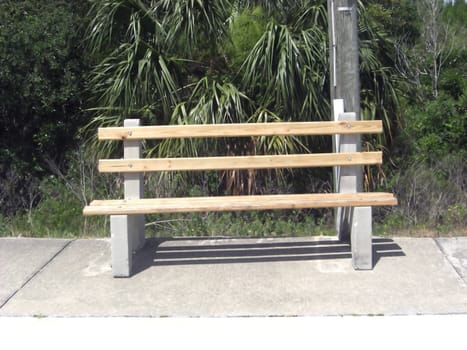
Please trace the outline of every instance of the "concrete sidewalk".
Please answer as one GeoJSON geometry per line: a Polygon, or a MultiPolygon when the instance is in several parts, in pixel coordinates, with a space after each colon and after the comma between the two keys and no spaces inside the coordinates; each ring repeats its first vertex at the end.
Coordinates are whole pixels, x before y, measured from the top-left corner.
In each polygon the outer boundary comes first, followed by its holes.
{"type": "Polygon", "coordinates": [[[109,240],[101,239],[83,240],[0,238],[0,316],[15,316],[104,317],[110,316],[181,317],[285,316],[378,315],[442,315],[467,314],[467,238],[374,238],[375,256],[375,268],[371,271],[354,271],[351,266],[350,246],[328,237],[299,237],[295,238],[255,239],[186,239],[148,240],[146,247],[136,257],[136,273],[129,279],[115,279],[111,277],[109,240]]]}

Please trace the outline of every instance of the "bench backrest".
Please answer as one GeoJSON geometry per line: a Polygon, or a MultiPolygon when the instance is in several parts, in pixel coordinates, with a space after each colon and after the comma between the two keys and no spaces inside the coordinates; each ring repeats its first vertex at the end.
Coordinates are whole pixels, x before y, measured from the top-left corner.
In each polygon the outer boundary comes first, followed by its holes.
{"type": "MultiPolygon", "coordinates": [[[[134,148],[134,142],[150,139],[191,138],[208,138],[280,136],[337,135],[356,135],[354,150],[358,150],[358,141],[361,134],[382,133],[382,121],[374,121],[345,121],[311,122],[259,123],[239,124],[187,125],[114,127],[99,128],[98,133],[99,140],[121,140],[130,143],[134,148]]],[[[351,151],[353,152],[271,155],[231,156],[171,158],[153,158],[141,159],[137,156],[125,156],[125,159],[104,159],[99,161],[99,172],[121,172],[125,173],[146,172],[202,170],[286,168],[351,166],[382,164],[382,152],[365,152],[351,151]]],[[[350,115],[354,113],[345,113],[350,115]]]]}

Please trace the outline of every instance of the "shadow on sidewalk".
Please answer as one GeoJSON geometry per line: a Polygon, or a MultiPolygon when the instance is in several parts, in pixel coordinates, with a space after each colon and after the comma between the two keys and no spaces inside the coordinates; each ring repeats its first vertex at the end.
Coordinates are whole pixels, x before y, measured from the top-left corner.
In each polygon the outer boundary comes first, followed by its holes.
{"type": "MultiPolygon", "coordinates": [[[[212,264],[252,263],[261,262],[302,261],[336,259],[351,259],[351,244],[334,240],[304,241],[299,238],[295,241],[281,242],[264,242],[258,243],[258,238],[252,238],[250,242],[235,244],[230,243],[232,238],[161,238],[157,239],[147,239],[145,247],[137,253],[134,259],[133,276],[153,266],[212,264]],[[200,241],[195,245],[187,242],[200,241]]],[[[405,256],[402,248],[391,239],[385,238],[373,238],[373,252],[374,266],[382,257],[390,257],[405,256]]]]}

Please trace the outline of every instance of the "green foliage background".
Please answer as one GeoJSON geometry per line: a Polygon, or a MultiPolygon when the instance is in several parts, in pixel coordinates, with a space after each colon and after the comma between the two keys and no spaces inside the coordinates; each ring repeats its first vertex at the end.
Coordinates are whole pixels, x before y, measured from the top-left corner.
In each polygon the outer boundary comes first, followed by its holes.
{"type": "MultiPolygon", "coordinates": [[[[115,152],[111,145],[96,146],[93,136],[98,125],[120,125],[126,116],[138,116],[149,124],[231,122],[328,119],[329,107],[326,1],[313,0],[273,1],[243,1],[221,0],[200,3],[183,0],[134,1],[126,0],[90,1],[36,0],[0,1],[0,234],[38,236],[83,235],[107,235],[107,218],[83,219],[80,209],[92,198],[116,198],[123,191],[118,177],[97,175],[95,164],[99,154],[115,152]]],[[[384,149],[384,168],[368,171],[367,186],[394,192],[399,199],[400,206],[376,210],[380,233],[392,233],[394,229],[421,227],[449,231],[466,227],[466,151],[467,71],[466,28],[467,6],[463,0],[444,6],[437,23],[446,31],[444,51],[438,62],[441,67],[437,92],[433,91],[432,61],[425,40],[426,25],[417,11],[417,2],[406,0],[365,1],[359,2],[359,15],[362,115],[363,119],[383,119],[385,127],[384,138],[365,139],[365,147],[384,149]]],[[[178,232],[185,227],[187,234],[213,234],[230,223],[232,228],[223,233],[244,232],[248,234],[311,234],[331,222],[332,211],[315,211],[187,216],[176,222],[174,217],[152,217],[160,234],[178,232]]],[[[148,144],[148,151],[174,155],[218,152],[235,149],[244,152],[292,152],[299,148],[326,149],[330,142],[275,138],[252,143],[248,140],[222,141],[216,144],[172,143],[148,144]]],[[[178,174],[147,178],[156,195],[215,194],[237,190],[248,180],[245,173],[229,184],[213,172],[195,176],[178,174]]],[[[280,192],[327,191],[330,187],[330,174],[319,171],[299,170],[278,174],[262,172],[255,177],[256,192],[280,192]]]]}
{"type": "Polygon", "coordinates": [[[48,163],[53,162],[62,166],[68,151],[74,147],[78,138],[77,132],[87,118],[83,113],[84,105],[85,72],[88,68],[88,61],[83,51],[81,29],[85,23],[80,17],[78,2],[36,0],[38,1],[0,1],[0,151],[1,211],[3,215],[11,216],[29,206],[35,206],[38,202],[39,198],[33,194],[42,178],[50,173],[48,163]]]}

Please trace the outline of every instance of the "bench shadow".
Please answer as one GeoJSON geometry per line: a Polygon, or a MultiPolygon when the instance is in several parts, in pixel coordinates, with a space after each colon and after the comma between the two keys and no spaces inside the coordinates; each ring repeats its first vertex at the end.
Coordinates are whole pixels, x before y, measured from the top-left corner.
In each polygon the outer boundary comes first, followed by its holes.
{"type": "MultiPolygon", "coordinates": [[[[133,276],[153,266],[195,265],[204,264],[224,264],[270,262],[303,261],[337,259],[351,259],[351,251],[350,244],[333,239],[326,239],[314,241],[302,240],[298,237],[291,241],[283,242],[279,241],[259,242],[257,238],[251,238],[251,244],[248,238],[242,238],[242,243],[232,243],[232,238],[186,238],[148,238],[143,248],[133,256],[133,276]],[[192,243],[199,240],[199,244],[192,243]]],[[[381,258],[405,256],[402,248],[391,239],[385,238],[373,238],[373,253],[374,267],[381,258]]]]}

